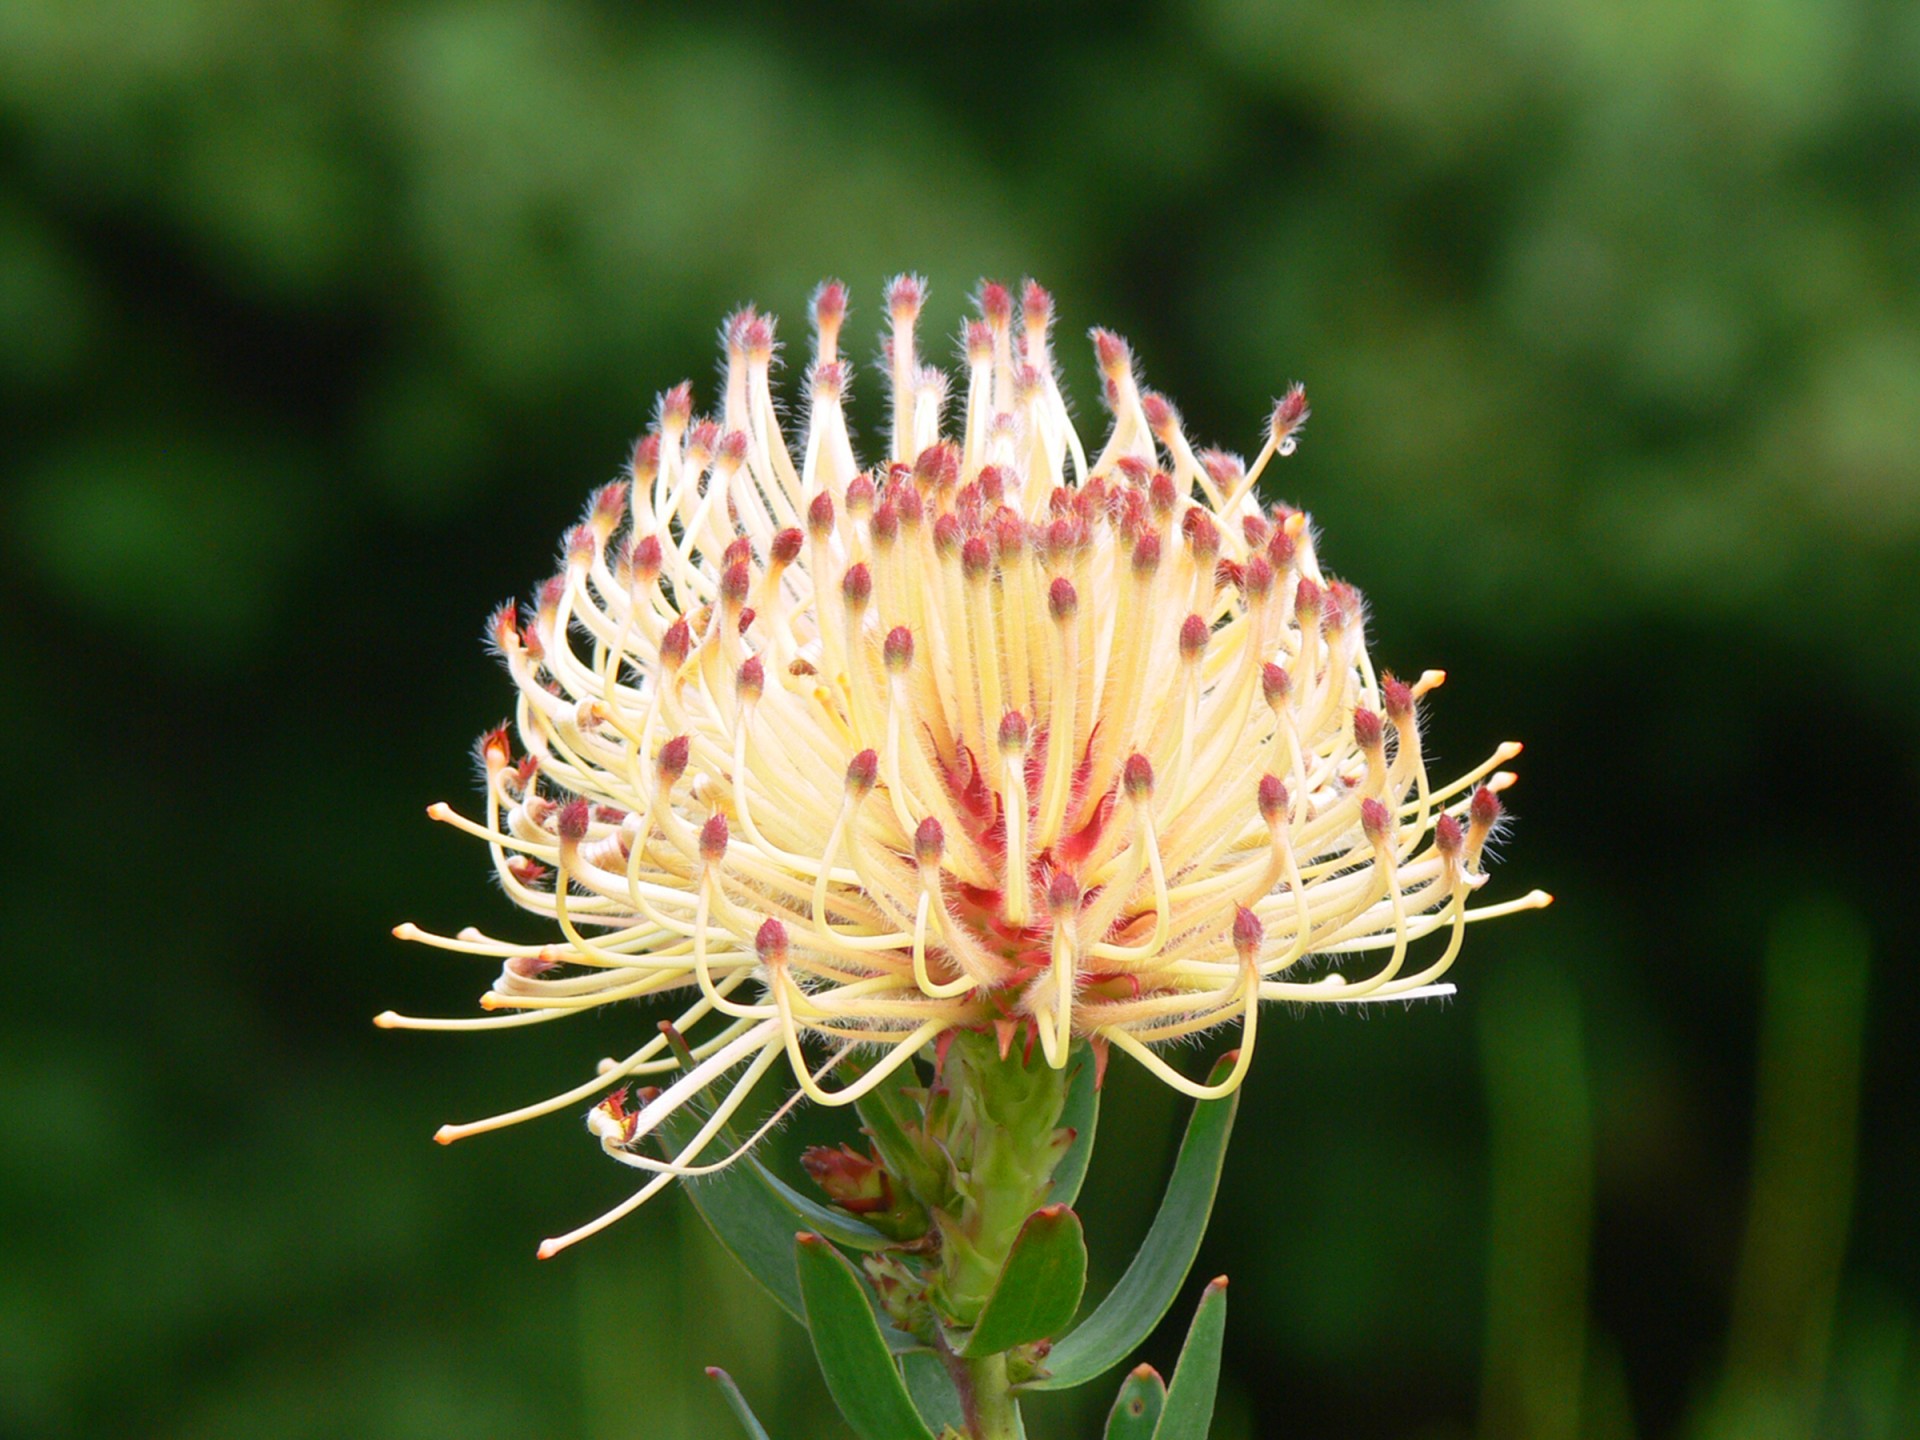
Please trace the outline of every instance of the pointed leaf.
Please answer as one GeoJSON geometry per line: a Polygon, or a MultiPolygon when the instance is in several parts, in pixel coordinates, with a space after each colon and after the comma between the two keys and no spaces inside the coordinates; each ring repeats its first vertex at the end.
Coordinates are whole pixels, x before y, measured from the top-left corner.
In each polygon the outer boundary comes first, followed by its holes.
{"type": "Polygon", "coordinates": [[[1072,1321],[1084,1290],[1087,1257],[1081,1221],[1066,1205],[1049,1205],[1030,1214],[1016,1237],[996,1281],[994,1289],[960,1352],[969,1359],[990,1355],[1063,1333],[1072,1321]]]}
{"type": "MultiPolygon", "coordinates": [[[[1221,1099],[1196,1102],[1159,1210],[1129,1269],[1084,1322],[1054,1346],[1046,1361],[1048,1373],[1021,1388],[1039,1390],[1072,1388],[1095,1378],[1129,1356],[1166,1313],[1193,1263],[1209,1218],[1239,1099],[1238,1090],[1221,1099]]],[[[1234,1058],[1231,1052],[1216,1063],[1210,1080],[1215,1084],[1229,1072],[1234,1058]]]]}
{"type": "Polygon", "coordinates": [[[1203,1294],[1174,1373],[1158,1423],[1153,1432],[1153,1440],[1207,1440],[1215,1404],[1226,1315],[1226,1276],[1211,1281],[1203,1294]]]}
{"type": "MultiPolygon", "coordinates": [[[[936,1161],[933,1151],[916,1136],[923,1122],[922,1107],[912,1092],[922,1083],[916,1066],[911,1062],[900,1067],[855,1103],[856,1110],[883,1164],[904,1182],[910,1193],[930,1201],[945,1189],[947,1174],[944,1163],[936,1161]]],[[[858,1065],[860,1057],[851,1057],[848,1064],[858,1065]]]]}
{"type": "Polygon", "coordinates": [[[900,1357],[903,1378],[914,1406],[930,1428],[938,1432],[948,1429],[959,1430],[964,1422],[964,1413],[958,1393],[944,1364],[931,1351],[921,1351],[900,1357]]]}
{"type": "Polygon", "coordinates": [[[1104,1432],[1105,1440],[1149,1440],[1161,1415],[1167,1394],[1167,1386],[1151,1365],[1143,1364],[1134,1369],[1123,1382],[1107,1420],[1104,1432]]]}
{"type": "Polygon", "coordinates": [[[769,1440],[767,1432],[755,1416],[730,1375],[719,1367],[708,1367],[706,1373],[720,1388],[724,1399],[750,1440],[769,1440]]]}
{"type": "MultiPolygon", "coordinates": [[[[751,1155],[731,1167],[683,1186],[683,1192],[717,1240],[790,1316],[804,1324],[802,1299],[791,1260],[792,1237],[799,1225],[811,1223],[815,1212],[824,1210],[779,1181],[751,1155]]],[[[664,1141],[676,1150],[688,1141],[701,1123],[699,1116],[679,1112],[661,1124],[664,1141]]],[[[900,1352],[918,1347],[919,1343],[890,1325],[881,1323],[890,1348],[900,1352]]],[[[834,1222],[830,1238],[841,1240],[845,1231],[868,1228],[850,1217],[829,1216],[834,1222]]],[[[876,1232],[856,1248],[874,1249],[888,1242],[876,1232]]]]}
{"type": "Polygon", "coordinates": [[[842,1416],[864,1440],[932,1440],[931,1432],[919,1416],[871,1307],[868,1289],[850,1263],[822,1237],[802,1231],[794,1240],[794,1266],[804,1305],[805,1320],[827,1386],[842,1416]]]}
{"type": "Polygon", "coordinates": [[[1097,1084],[1099,1068],[1089,1047],[1079,1042],[1077,1062],[1059,1124],[1074,1131],[1073,1141],[1055,1169],[1048,1196],[1049,1202],[1071,1206],[1077,1200],[1091,1157],[1098,1120],[1100,1093],[1097,1084]]]}

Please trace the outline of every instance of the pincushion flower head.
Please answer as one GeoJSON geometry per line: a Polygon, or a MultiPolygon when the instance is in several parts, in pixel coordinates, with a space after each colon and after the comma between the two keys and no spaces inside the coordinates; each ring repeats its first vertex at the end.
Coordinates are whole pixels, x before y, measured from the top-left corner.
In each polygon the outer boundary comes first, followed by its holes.
{"type": "Polygon", "coordinates": [[[673,1021],[572,1088],[513,1112],[441,1130],[443,1141],[582,1104],[605,1151],[649,1177],[607,1214],[542,1247],[550,1254],[630,1211],[673,1180],[724,1166],[746,1147],[729,1122],[765,1077],[784,1071],[795,1101],[848,1105],[916,1055],[973,1032],[1063,1067],[1076,1041],[1123,1053],[1192,1096],[1237,1086],[1256,1050],[1262,1001],[1351,1002],[1439,995],[1469,922],[1543,904],[1546,896],[1474,905],[1515,744],[1446,784],[1428,776],[1418,710],[1442,673],[1397,680],[1369,659],[1361,594],[1322,570],[1306,513],[1261,497],[1272,462],[1293,452],[1309,408],[1297,385],[1278,400],[1255,460],[1193,447],[1171,402],[1142,387],[1127,343],[1104,329],[1091,332],[1111,428],[1097,452],[1082,444],[1057,379],[1047,292],[983,285],[958,378],[923,363],[916,329],[925,286],[904,276],[887,287],[890,420],[881,464],[857,459],[843,407],[853,369],[841,351],[844,287],[817,292],[801,440],[790,448],[775,390],[775,322],[747,309],[725,323],[725,393],[702,415],[687,384],[666,392],[625,476],[596,493],[531,608],[500,607],[490,633],[518,691],[514,722],[482,737],[486,806],[476,819],[436,805],[430,813],[486,842],[507,895],[552,926],[538,943],[399,927],[401,936],[500,962],[479,1018],[381,1021],[416,1028],[507,1028],[660,994],[676,996],[673,1021]],[[1239,1029],[1238,1061],[1211,1087],[1186,1078],[1161,1052],[1168,1043],[1227,1024],[1239,1029]],[[725,1095],[677,1145],[657,1149],[661,1123],[718,1081],[725,1095]],[[835,1079],[853,1051],[866,1054],[857,1079],[835,1079]],[[627,1082],[674,1078],[637,1101],[627,1082]]]}

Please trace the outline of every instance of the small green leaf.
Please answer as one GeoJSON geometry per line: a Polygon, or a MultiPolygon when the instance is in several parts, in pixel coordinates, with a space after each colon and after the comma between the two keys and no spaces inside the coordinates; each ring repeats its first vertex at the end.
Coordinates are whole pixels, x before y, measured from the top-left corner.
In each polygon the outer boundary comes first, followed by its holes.
{"type": "Polygon", "coordinates": [[[1049,1202],[1071,1206],[1077,1199],[1092,1153],[1098,1120],[1100,1093],[1097,1085],[1098,1067],[1089,1048],[1080,1042],[1077,1062],[1059,1124],[1073,1131],[1073,1140],[1055,1169],[1048,1196],[1049,1202]]]}
{"type": "Polygon", "coordinates": [[[794,1240],[794,1267],[803,1300],[805,1319],[824,1378],[841,1415],[864,1440],[932,1440],[932,1433],[920,1418],[872,1310],[867,1288],[846,1258],[819,1235],[802,1232],[794,1240]]]}
{"type": "Polygon", "coordinates": [[[1167,1395],[1167,1386],[1151,1365],[1143,1364],[1134,1369],[1123,1382],[1107,1420],[1104,1432],[1105,1440],[1150,1440],[1161,1415],[1167,1395]]]}
{"type": "MultiPolygon", "coordinates": [[[[1150,1332],[1171,1305],[1195,1258],[1209,1218],[1238,1103],[1238,1090],[1221,1099],[1196,1103],[1158,1213],[1130,1267],[1087,1319],[1054,1346],[1046,1361],[1048,1374],[1022,1387],[1034,1390],[1068,1389],[1083,1384],[1122,1362],[1150,1332]]],[[[1234,1056],[1230,1053],[1215,1064],[1210,1081],[1216,1083],[1230,1071],[1234,1056]]]]}
{"type": "Polygon", "coordinates": [[[930,1428],[936,1431],[959,1430],[964,1422],[964,1411],[950,1375],[941,1360],[928,1350],[900,1356],[902,1375],[915,1407],[930,1428]]]}
{"type": "Polygon", "coordinates": [[[1016,1237],[978,1321],[966,1339],[961,1353],[969,1359],[990,1355],[1063,1333],[1077,1312],[1085,1283],[1087,1257],[1081,1220],[1064,1204],[1047,1206],[1030,1213],[1016,1237]]]}
{"type": "MultiPolygon", "coordinates": [[[[946,1191],[948,1172],[920,1131],[925,1116],[912,1091],[922,1083],[915,1064],[910,1062],[899,1067],[872,1090],[855,1102],[855,1109],[883,1164],[904,1183],[909,1192],[929,1203],[946,1191]]],[[[860,1056],[848,1059],[857,1076],[862,1073],[860,1056]]]]}
{"type": "Polygon", "coordinates": [[[1203,1294],[1167,1392],[1165,1403],[1153,1433],[1153,1440],[1206,1440],[1212,1419],[1219,1376],[1226,1315],[1226,1276],[1211,1281],[1203,1294]]]}
{"type": "MultiPolygon", "coordinates": [[[[793,1234],[800,1224],[810,1224],[819,1208],[769,1173],[753,1155],[726,1169],[682,1186],[684,1193],[718,1241],[791,1317],[804,1323],[802,1300],[790,1258],[793,1234]]],[[[665,1143],[676,1150],[688,1141],[701,1122],[697,1115],[682,1112],[668,1118],[660,1127],[665,1143]]],[[[832,1226],[821,1224],[815,1229],[832,1229],[831,1239],[841,1239],[844,1231],[867,1229],[856,1220],[827,1214],[832,1226]]],[[[913,1349],[918,1343],[889,1325],[882,1328],[894,1350],[913,1349]]],[[[874,1231],[872,1241],[858,1248],[873,1249],[887,1242],[874,1231]]]]}
{"type": "Polygon", "coordinates": [[[706,1373],[720,1388],[724,1399],[750,1440],[769,1440],[767,1432],[755,1416],[730,1375],[719,1367],[708,1367],[706,1373]]]}

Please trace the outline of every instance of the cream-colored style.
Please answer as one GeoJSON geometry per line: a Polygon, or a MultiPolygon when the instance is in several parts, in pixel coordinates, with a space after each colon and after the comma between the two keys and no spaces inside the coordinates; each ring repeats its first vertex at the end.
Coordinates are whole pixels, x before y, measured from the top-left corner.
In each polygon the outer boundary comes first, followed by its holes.
{"type": "Polygon", "coordinates": [[[1448,785],[1429,783],[1416,712],[1441,672],[1402,684],[1371,665],[1358,592],[1322,573],[1305,513],[1259,502],[1258,484],[1273,458],[1292,453],[1308,408],[1298,386],[1279,402],[1255,462],[1193,450],[1171,405],[1139,387],[1128,346],[1107,331],[1092,333],[1113,428],[1089,460],[1056,383],[1047,292],[985,285],[966,335],[965,402],[949,424],[948,378],[915,348],[924,283],[904,276],[888,286],[891,417],[887,464],[862,469],[841,406],[851,370],[838,349],[846,292],[835,282],[817,293],[805,444],[790,454],[772,387],[774,322],[747,310],[726,324],[726,395],[716,418],[695,418],[688,386],[669,391],[625,478],[597,494],[530,619],[504,606],[491,632],[518,688],[518,761],[504,726],[483,739],[487,809],[478,821],[437,805],[429,813],[486,841],[509,897],[558,927],[544,944],[399,927],[400,936],[503,962],[473,1020],[379,1019],[419,1030],[506,1027],[672,990],[686,1002],[673,1026],[573,1089],[522,1109],[440,1131],[443,1142],[604,1096],[588,1122],[610,1155],[653,1175],[616,1209],[541,1248],[548,1255],[632,1210],[673,1179],[729,1163],[711,1150],[741,1103],[783,1058],[798,1088],[767,1125],[800,1099],[846,1105],[950,1030],[985,1026],[1063,1066],[1075,1037],[1123,1051],[1187,1094],[1208,1097],[1238,1085],[1253,1054],[1261,1000],[1343,1003],[1440,995],[1468,922],[1545,905],[1546,895],[1470,907],[1515,743],[1448,785]],[[1216,1088],[1182,1077],[1152,1047],[1231,1021],[1241,1026],[1238,1064],[1216,1088]],[[642,1149],[663,1118],[718,1081],[727,1097],[669,1161],[642,1149]],[[691,1068],[635,1109],[622,1082],[682,1070],[681,1034],[691,1068]],[[853,1048],[879,1054],[858,1080],[834,1089],[826,1079],[853,1048]]]}

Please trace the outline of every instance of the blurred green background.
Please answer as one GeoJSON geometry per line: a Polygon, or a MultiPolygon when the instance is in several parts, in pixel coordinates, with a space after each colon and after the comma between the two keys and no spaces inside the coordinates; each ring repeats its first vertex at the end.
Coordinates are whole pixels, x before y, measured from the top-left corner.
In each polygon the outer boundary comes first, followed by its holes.
{"type": "MultiPolygon", "coordinates": [[[[379,1034],[376,1010],[464,1014],[488,976],[386,936],[392,922],[513,924],[476,847],[422,818],[430,800],[471,801],[470,738],[508,709],[508,685],[478,644],[486,611],[549,573],[558,536],[677,379],[713,387],[719,317],[748,298],[785,315],[792,342],[821,275],[853,283],[855,355],[871,360],[882,277],[912,266],[932,277],[934,332],[953,334],[976,277],[1038,275],[1060,296],[1068,387],[1097,424],[1088,324],[1121,328],[1200,438],[1252,450],[1272,394],[1305,379],[1316,417],[1279,481],[1323,525],[1325,558],[1369,593],[1380,660],[1452,673],[1431,709],[1432,745],[1457,766],[1509,736],[1528,742],[1497,894],[1551,888],[1557,908],[1478,931],[1444,1007],[1275,1017],[1197,1276],[1234,1277],[1221,1437],[1891,1437],[1920,1434],[1920,1024],[1912,939],[1920,647],[1920,7],[1894,0],[1411,0],[700,7],[352,0],[11,0],[0,8],[0,574],[11,645],[0,694],[16,819],[0,913],[11,991],[0,1029],[0,1434],[28,1437],[695,1437],[730,1433],[699,1367],[727,1365],[784,1437],[839,1436],[804,1343],[672,1199],[560,1260],[535,1263],[535,1242],[623,1195],[627,1182],[564,1117],[441,1151],[433,1127],[550,1092],[650,1020],[634,1011],[493,1037],[379,1034]]],[[[1181,1107],[1117,1065],[1090,1192],[1098,1285],[1145,1226],[1181,1107]]],[[[1033,1412],[1035,1437],[1090,1433],[1095,1414],[1055,1401],[1033,1412]]],[[[857,417],[872,435],[881,416],[871,363],[857,417]]]]}

